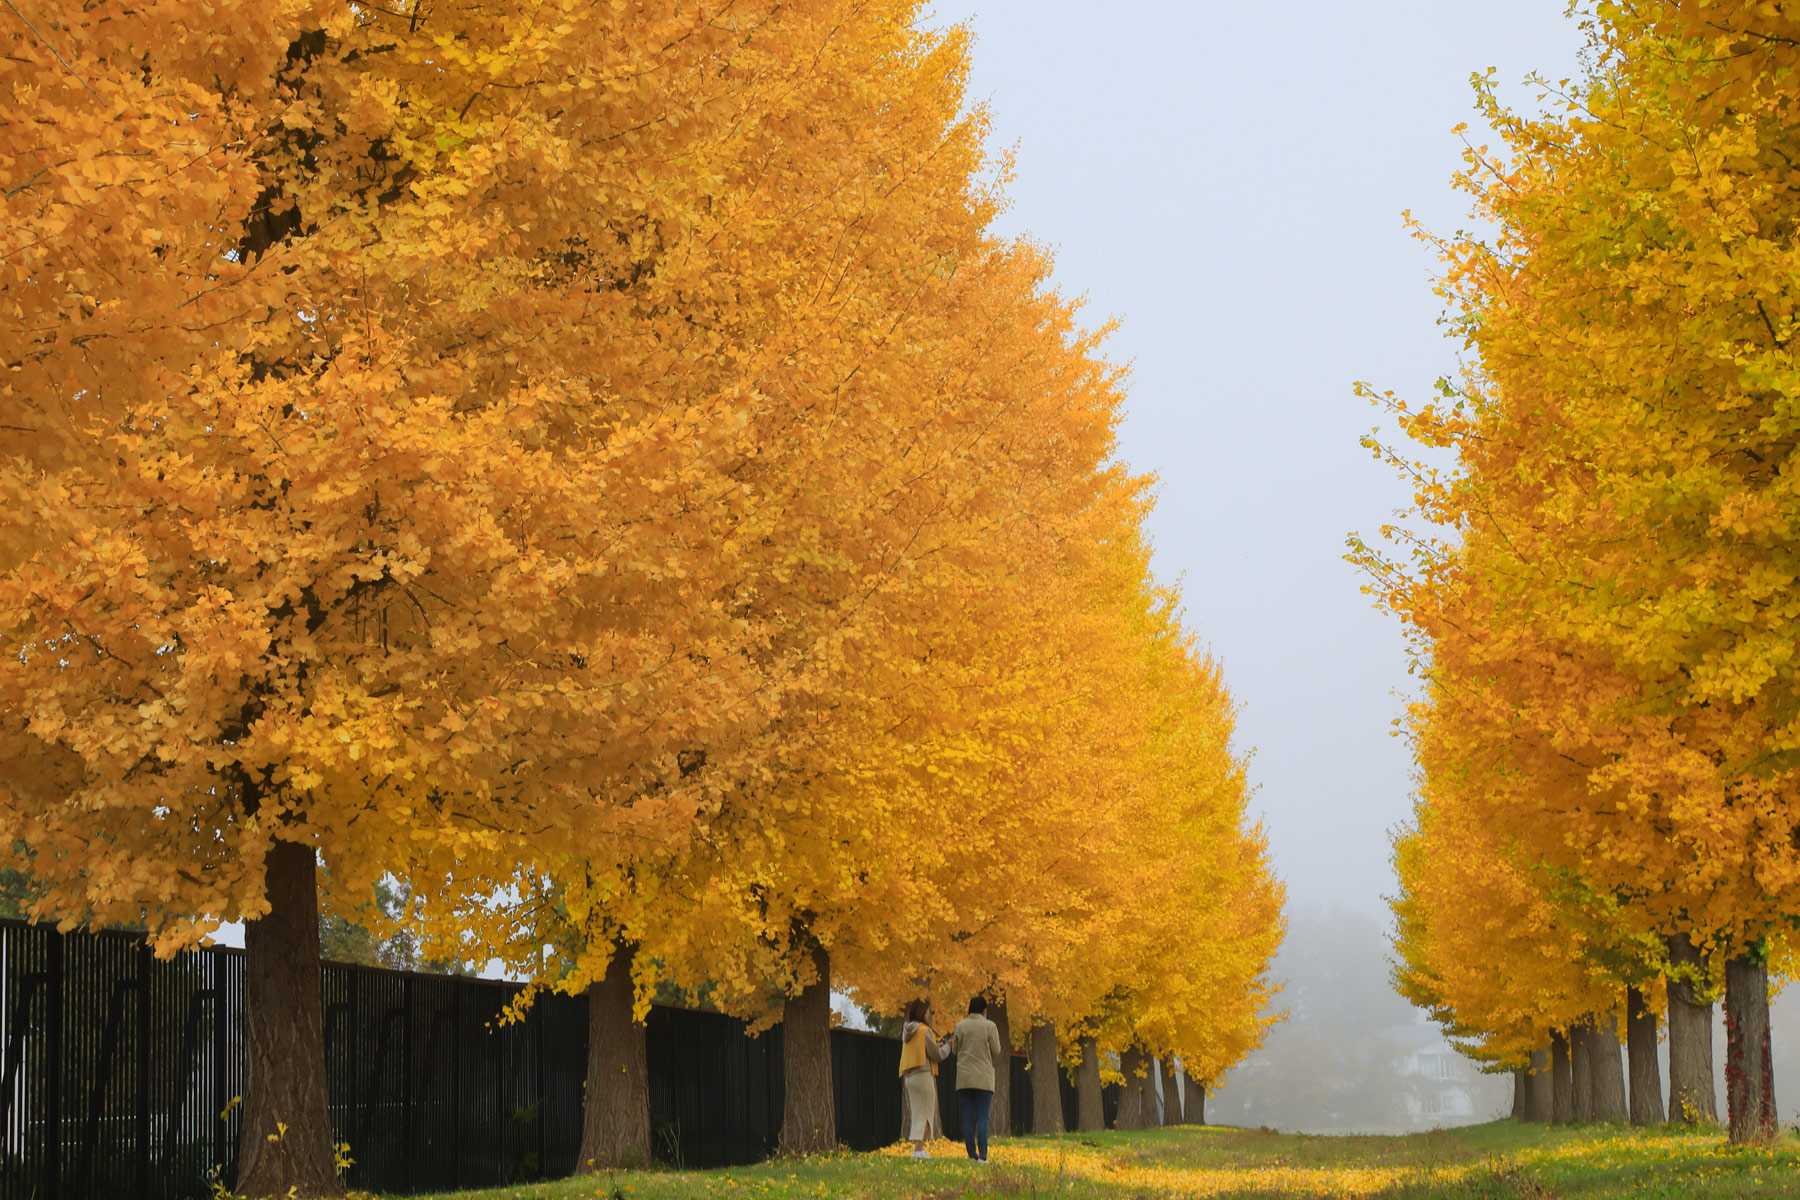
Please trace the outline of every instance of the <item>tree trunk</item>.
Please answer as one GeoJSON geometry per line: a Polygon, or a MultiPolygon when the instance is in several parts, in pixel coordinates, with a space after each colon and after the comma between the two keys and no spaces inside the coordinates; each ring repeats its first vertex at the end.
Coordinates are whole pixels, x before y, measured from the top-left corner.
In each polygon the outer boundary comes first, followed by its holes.
{"type": "Polygon", "coordinates": [[[990,1118],[990,1137],[1006,1136],[1010,1134],[1012,1063],[1012,1045],[1009,1019],[1004,1003],[994,1003],[989,1006],[988,1016],[996,1024],[1002,1049],[1001,1058],[995,1065],[995,1087],[990,1118]]]}
{"type": "Polygon", "coordinates": [[[1568,1031],[1572,1086],[1572,1120],[1577,1123],[1588,1123],[1594,1119],[1594,1096],[1592,1072],[1593,1047],[1591,1040],[1591,1018],[1585,1017],[1568,1031]]]}
{"type": "Polygon", "coordinates": [[[1513,1088],[1512,1102],[1509,1118],[1516,1121],[1522,1121],[1525,1115],[1526,1095],[1525,1072],[1521,1069],[1516,1069],[1511,1072],[1513,1088]]]}
{"type": "Polygon", "coordinates": [[[1182,1124],[1182,1108],[1173,1056],[1166,1056],[1162,1062],[1161,1081],[1163,1100],[1162,1124],[1166,1126],[1182,1124]]]}
{"type": "Polygon", "coordinates": [[[240,1168],[235,1192],[248,1198],[341,1196],[327,1102],[321,996],[315,852],[310,845],[277,840],[266,854],[264,883],[271,911],[245,925],[244,1007],[248,1078],[239,1146],[240,1168]]]}
{"type": "Polygon", "coordinates": [[[1718,1121],[1713,1063],[1712,1002],[1701,1000],[1706,972],[1703,959],[1687,934],[1671,936],[1666,943],[1672,970],[1667,979],[1669,1042],[1669,1120],[1691,1124],[1718,1121]]]}
{"type": "Polygon", "coordinates": [[[1623,1123],[1628,1120],[1625,1080],[1621,1060],[1621,1046],[1618,1039],[1615,1019],[1610,1015],[1603,1015],[1589,1028],[1587,1037],[1591,1048],[1592,1120],[1623,1123]]]}
{"type": "Polygon", "coordinates": [[[1554,1077],[1550,1050],[1538,1050],[1533,1053],[1526,1077],[1526,1120],[1539,1123],[1551,1123],[1555,1118],[1554,1077]]]}
{"type": "Polygon", "coordinates": [[[1050,1024],[1038,1023],[1032,1028],[1030,1039],[1030,1069],[1032,1085],[1033,1134],[1059,1134],[1063,1132],[1063,1118],[1061,1100],[1061,1068],[1059,1047],[1054,1028],[1050,1024]]]}
{"type": "Polygon", "coordinates": [[[645,1028],[633,1019],[632,946],[621,946],[615,951],[603,978],[588,985],[588,1047],[581,1142],[576,1167],[578,1173],[647,1166],[651,1157],[650,1108],[645,1028]]]}
{"type": "Polygon", "coordinates": [[[1573,1086],[1569,1039],[1564,1031],[1556,1030],[1551,1033],[1552,1079],[1552,1122],[1559,1125],[1570,1123],[1573,1119],[1573,1086]]]}
{"type": "Polygon", "coordinates": [[[1206,1124],[1205,1108],[1206,1096],[1206,1083],[1195,1080],[1184,1072],[1186,1088],[1183,1100],[1184,1123],[1202,1126],[1206,1124]]]}
{"type": "Polygon", "coordinates": [[[1764,1143],[1776,1137],[1776,1121],[1771,1100],[1772,1090],[1767,964],[1756,954],[1743,954],[1726,961],[1726,1022],[1727,1040],[1726,1083],[1730,1141],[1734,1143],[1764,1143]]]}
{"type": "Polygon", "coordinates": [[[1629,1066],[1629,1103],[1631,1124],[1641,1126],[1661,1125],[1665,1120],[1661,1090],[1660,1069],[1657,1054],[1657,1019],[1640,988],[1634,986],[1627,989],[1627,1042],[1629,1066]]]}
{"type": "Polygon", "coordinates": [[[1081,1132],[1100,1132],[1105,1128],[1097,1045],[1093,1037],[1083,1037],[1080,1042],[1081,1058],[1077,1073],[1078,1127],[1081,1132]]]}
{"type": "Polygon", "coordinates": [[[1144,1097],[1143,1085],[1147,1060],[1145,1054],[1135,1046],[1121,1053],[1120,1070],[1124,1078],[1114,1127],[1120,1130],[1136,1130],[1145,1128],[1148,1123],[1143,1107],[1144,1097]]]}
{"type": "Polygon", "coordinates": [[[828,950],[814,942],[812,956],[816,979],[785,1002],[782,1029],[785,1094],[779,1146],[783,1154],[821,1153],[836,1148],[836,1135],[830,1033],[830,964],[828,950]]]}

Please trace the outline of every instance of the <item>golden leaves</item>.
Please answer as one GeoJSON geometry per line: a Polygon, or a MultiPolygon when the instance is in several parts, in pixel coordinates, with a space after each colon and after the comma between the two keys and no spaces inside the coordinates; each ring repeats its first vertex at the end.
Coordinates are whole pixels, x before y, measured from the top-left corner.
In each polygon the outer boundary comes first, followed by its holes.
{"type": "Polygon", "coordinates": [[[1455,449],[1457,466],[1421,495],[1418,513],[1445,532],[1410,569],[1359,546],[1377,595],[1415,628],[1427,692],[1410,725],[1423,776],[1416,828],[1401,842],[1402,922],[1409,988],[1452,1011],[1459,1026],[1516,1049],[1572,1010],[1584,975],[1610,982],[1657,967],[1640,952],[1648,935],[1687,933],[1724,951],[1780,932],[1799,864],[1793,768],[1784,748],[1796,693],[1793,583],[1800,565],[1791,482],[1797,428],[1789,334],[1797,311],[1791,209],[1797,117],[1791,48],[1738,41],[1729,61],[1703,48],[1745,15],[1714,5],[1704,30],[1684,7],[1605,10],[1595,27],[1603,57],[1559,112],[1525,118],[1502,109],[1487,86],[1479,96],[1511,159],[1477,154],[1459,181],[1497,233],[1443,240],[1443,293],[1480,366],[1444,390],[1455,402],[1406,428],[1418,442],[1455,449]],[[1516,918],[1495,929],[1466,921],[1470,895],[1516,918]],[[1507,963],[1537,962],[1535,978],[1508,979],[1507,963]]]}
{"type": "Polygon", "coordinates": [[[0,90],[29,101],[35,120],[0,126],[0,425],[0,624],[10,644],[0,664],[0,821],[47,892],[45,912],[146,916],[166,947],[265,908],[261,860],[275,837],[317,846],[341,900],[390,871],[410,874],[428,928],[539,969],[547,942],[564,947],[569,985],[623,934],[652,948],[636,961],[748,1009],[788,977],[797,935],[828,941],[846,978],[874,996],[898,994],[937,953],[942,987],[997,983],[1065,1021],[1105,1017],[1123,1035],[1227,1062],[1254,1038],[1280,907],[1258,831],[1246,828],[1227,694],[1147,576],[1146,485],[1111,461],[1121,376],[1049,283],[1042,252],[994,238],[984,116],[965,105],[967,37],[919,31],[913,2],[741,5],[717,21],[670,0],[592,9],[559,3],[535,18],[454,2],[414,16],[310,1],[239,5],[229,22],[191,23],[170,3],[102,15],[65,4],[46,10],[74,76],[6,28],[0,90]],[[967,847],[937,835],[957,821],[990,831],[967,847]]]}

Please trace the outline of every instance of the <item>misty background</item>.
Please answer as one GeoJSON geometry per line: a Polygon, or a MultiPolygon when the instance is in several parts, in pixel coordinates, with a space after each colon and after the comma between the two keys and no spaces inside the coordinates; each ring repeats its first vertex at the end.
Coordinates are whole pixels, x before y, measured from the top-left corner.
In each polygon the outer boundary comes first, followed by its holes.
{"type": "MultiPolygon", "coordinates": [[[[1122,319],[1110,353],[1134,369],[1120,449],[1128,463],[1161,479],[1152,531],[1158,575],[1183,581],[1188,623],[1212,647],[1240,704],[1239,745],[1253,751],[1254,811],[1268,825],[1275,867],[1288,888],[1290,931],[1276,967],[1289,1017],[1208,1102],[1209,1120],[1303,1131],[1402,1130],[1491,1119],[1510,1107],[1510,1082],[1478,1076],[1388,984],[1389,834],[1410,809],[1409,755],[1391,730],[1409,683],[1397,625],[1371,609],[1342,553],[1347,531],[1371,533],[1408,499],[1396,477],[1358,446],[1378,415],[1350,393],[1356,379],[1419,398],[1456,365],[1456,347],[1440,336],[1431,254],[1402,229],[1403,210],[1446,233],[1469,225],[1466,203],[1448,185],[1462,149],[1451,126],[1474,121],[1469,75],[1492,67],[1513,105],[1534,105],[1533,71],[1554,80],[1576,74],[1583,35],[1561,0],[1372,0],[1359,4],[1228,5],[1212,0],[936,0],[936,24],[967,24],[976,36],[971,98],[991,105],[995,145],[1017,153],[1004,232],[1028,235],[1055,250],[1062,290],[1089,298],[1089,320],[1122,319]]],[[[1783,997],[1773,1011],[1778,1108],[1784,1122],[1800,1117],[1800,1003],[1783,997]]]]}

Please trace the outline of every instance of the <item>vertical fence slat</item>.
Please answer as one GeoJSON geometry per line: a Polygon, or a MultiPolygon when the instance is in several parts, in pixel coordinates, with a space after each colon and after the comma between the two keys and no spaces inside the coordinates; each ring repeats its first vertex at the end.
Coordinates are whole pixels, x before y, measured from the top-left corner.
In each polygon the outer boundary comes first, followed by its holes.
{"type": "Polygon", "coordinates": [[[537,1169],[540,1174],[544,1173],[547,1165],[546,1148],[546,1122],[549,1118],[548,1111],[550,1107],[544,1067],[545,1061],[545,1015],[540,1012],[534,1012],[536,1023],[534,1028],[533,1047],[538,1096],[536,1130],[537,1169]]]}
{"type": "Polygon", "coordinates": [[[151,1200],[150,1168],[151,1050],[151,969],[153,961],[149,946],[139,946],[136,958],[137,973],[136,988],[136,1072],[134,1106],[134,1130],[137,1194],[140,1200],[151,1200]]]}
{"type": "Polygon", "coordinates": [[[48,1021],[45,1051],[46,1079],[44,1132],[46,1145],[44,1192],[45,1200],[59,1200],[62,1137],[61,1130],[62,1113],[63,1029],[62,1015],[64,972],[64,947],[62,935],[51,930],[48,940],[46,989],[48,1021]]]}

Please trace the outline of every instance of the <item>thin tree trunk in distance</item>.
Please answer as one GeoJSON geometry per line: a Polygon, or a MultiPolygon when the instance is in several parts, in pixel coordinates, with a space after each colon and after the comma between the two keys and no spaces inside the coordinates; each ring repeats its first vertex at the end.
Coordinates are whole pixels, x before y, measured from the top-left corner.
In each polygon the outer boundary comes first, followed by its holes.
{"type": "Polygon", "coordinates": [[[1114,1127],[1120,1130],[1137,1130],[1147,1127],[1143,1109],[1143,1069],[1146,1064],[1146,1057],[1141,1050],[1133,1047],[1123,1052],[1120,1059],[1120,1069],[1124,1078],[1114,1127]]]}
{"type": "Polygon", "coordinates": [[[1083,1037],[1080,1042],[1081,1058],[1077,1073],[1078,1127],[1082,1133],[1104,1130],[1104,1121],[1097,1044],[1093,1037],[1083,1037]]]}
{"type": "Polygon", "coordinates": [[[1010,1134],[1012,1062],[1012,1045],[1008,1013],[1004,1002],[997,1002],[989,1005],[988,1016],[996,1024],[1002,1049],[1000,1061],[996,1063],[995,1085],[990,1118],[990,1136],[1006,1136],[1010,1134]]]}
{"type": "MultiPolygon", "coordinates": [[[[1774,1076],[1772,1056],[1772,1019],[1764,1021],[1762,1044],[1762,1094],[1763,1118],[1770,1128],[1778,1131],[1778,1120],[1773,1081],[1774,1076]]],[[[1766,1011],[1766,989],[1765,991],[1765,1013],[1766,1011]]]]}
{"type": "Polygon", "coordinates": [[[1594,1118],[1592,1063],[1591,1018],[1584,1018],[1568,1031],[1572,1083],[1572,1120],[1577,1123],[1591,1122],[1594,1118]]]}
{"type": "Polygon", "coordinates": [[[620,946],[615,952],[602,979],[588,985],[588,1045],[581,1144],[577,1159],[577,1173],[647,1166],[651,1157],[650,1108],[645,1028],[633,1019],[632,946],[620,946]]]}
{"type": "Polygon", "coordinates": [[[1063,1132],[1063,1117],[1061,1101],[1061,1068],[1059,1047],[1054,1028],[1044,1022],[1033,1026],[1030,1037],[1030,1069],[1032,1088],[1033,1134],[1057,1134],[1063,1132]]]}
{"type": "Polygon", "coordinates": [[[1163,1126],[1182,1124],[1182,1107],[1173,1055],[1165,1057],[1162,1061],[1161,1081],[1163,1098],[1163,1126]]]}
{"type": "Polygon", "coordinates": [[[1631,1124],[1641,1126],[1659,1125],[1665,1122],[1659,1064],[1657,1054],[1657,1019],[1640,988],[1633,986],[1627,989],[1627,1043],[1629,1067],[1629,1103],[1631,1124]]]}
{"type": "Polygon", "coordinates": [[[1526,1120],[1541,1123],[1551,1123],[1554,1119],[1555,1110],[1554,1091],[1554,1077],[1550,1051],[1546,1049],[1533,1052],[1526,1077],[1526,1120]]]}
{"type": "Polygon", "coordinates": [[[1558,1030],[1551,1033],[1552,1079],[1553,1104],[1552,1109],[1552,1120],[1554,1124],[1569,1124],[1573,1119],[1573,1084],[1568,1035],[1564,1031],[1558,1030]]]}
{"type": "Polygon", "coordinates": [[[1730,1140],[1734,1143],[1760,1143],[1772,1140],[1777,1132],[1772,1103],[1772,1065],[1769,1060],[1770,1039],[1767,965],[1758,955],[1742,954],[1726,962],[1726,1017],[1727,1039],[1726,1082],[1730,1140]]]}
{"type": "Polygon", "coordinates": [[[785,1095],[779,1147],[784,1154],[818,1153],[834,1149],[837,1143],[830,1040],[830,965],[828,952],[816,942],[811,950],[816,979],[785,1001],[782,1031],[785,1095]]]}
{"type": "Polygon", "coordinates": [[[1688,934],[1678,934],[1666,940],[1671,969],[1667,980],[1669,1043],[1669,1120],[1690,1124],[1718,1121],[1714,1078],[1711,1001],[1702,1001],[1703,992],[1698,982],[1706,974],[1704,961],[1688,934]]]}
{"type": "Polygon", "coordinates": [[[265,857],[265,888],[271,911],[245,925],[244,1003],[248,1078],[239,1146],[240,1164],[236,1193],[258,1200],[267,1197],[324,1197],[344,1194],[337,1175],[327,1100],[321,996],[315,850],[310,845],[276,840],[265,857]]]}
{"type": "Polygon", "coordinates": [[[1625,1123],[1628,1119],[1625,1081],[1615,1020],[1609,1013],[1598,1017],[1589,1030],[1593,1108],[1593,1119],[1597,1121],[1625,1123]]]}

